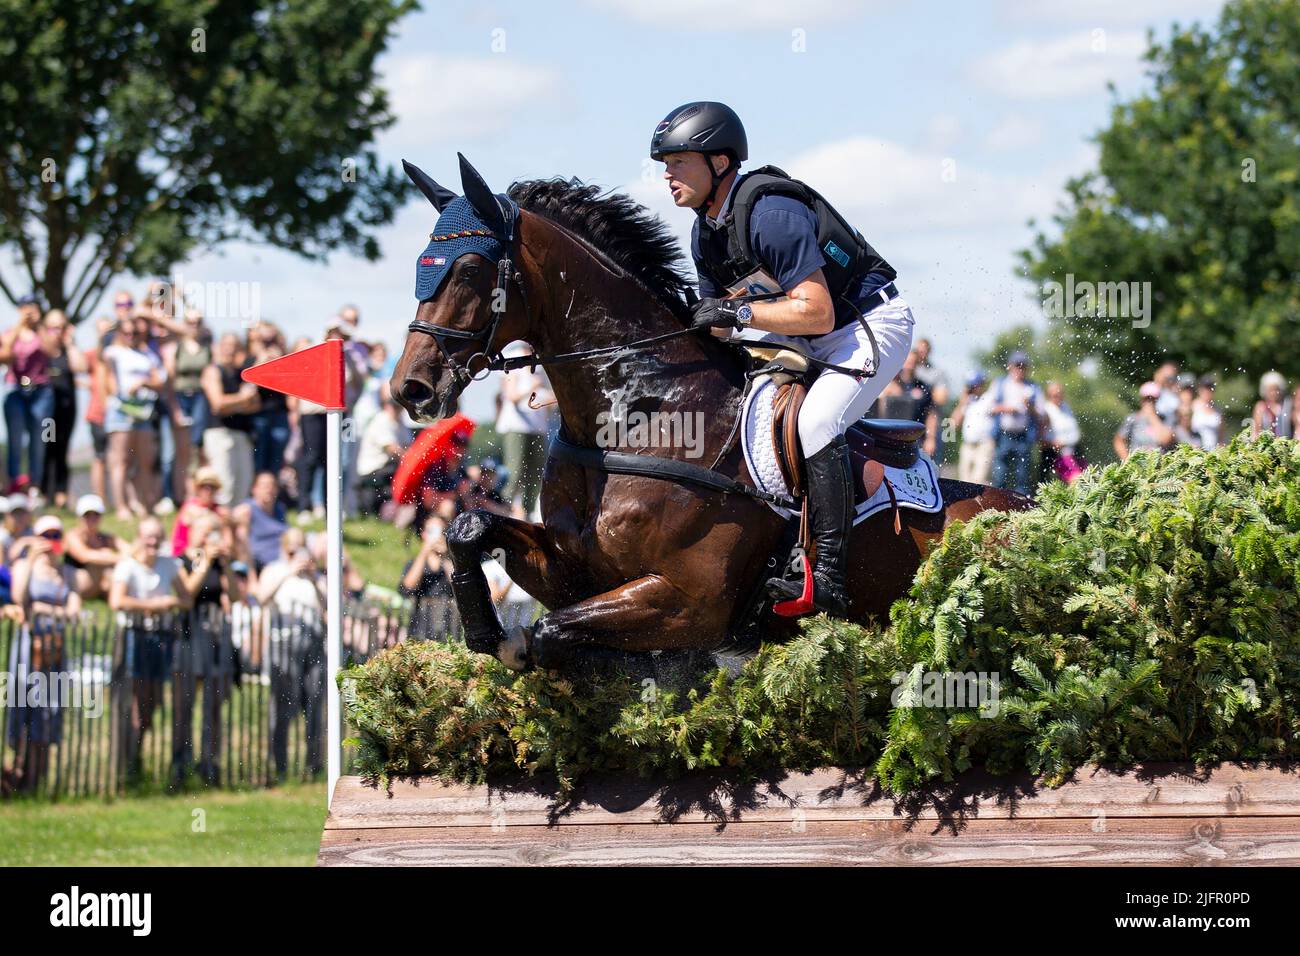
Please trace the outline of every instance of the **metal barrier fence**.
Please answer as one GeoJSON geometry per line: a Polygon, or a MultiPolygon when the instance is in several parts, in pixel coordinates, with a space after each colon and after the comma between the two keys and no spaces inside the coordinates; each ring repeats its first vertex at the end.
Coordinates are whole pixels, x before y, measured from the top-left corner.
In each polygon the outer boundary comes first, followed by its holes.
{"type": "MultiPolygon", "coordinates": [[[[164,614],[86,614],[69,620],[38,616],[27,622],[0,621],[0,795],[29,794],[44,797],[110,795],[202,784],[240,788],[269,786],[278,781],[323,778],[325,739],[325,646],[323,616],[314,608],[260,608],[238,604],[227,612],[211,605],[193,611],[164,614]]],[[[399,641],[456,638],[461,630],[450,596],[400,603],[348,602],[344,616],[343,661],[361,662],[399,641]]]]}

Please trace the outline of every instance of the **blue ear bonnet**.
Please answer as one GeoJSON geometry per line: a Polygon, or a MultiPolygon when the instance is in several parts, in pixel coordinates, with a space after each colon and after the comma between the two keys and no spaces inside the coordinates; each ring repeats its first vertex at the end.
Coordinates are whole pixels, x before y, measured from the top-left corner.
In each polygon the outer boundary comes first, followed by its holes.
{"type": "Polygon", "coordinates": [[[472,252],[479,253],[495,263],[506,257],[506,245],[502,240],[509,241],[518,213],[518,206],[506,196],[499,195],[495,197],[502,207],[509,235],[502,237],[494,234],[464,196],[457,197],[445,206],[438,219],[428,244],[417,260],[415,296],[420,302],[434,297],[456,260],[462,255],[472,252]]]}

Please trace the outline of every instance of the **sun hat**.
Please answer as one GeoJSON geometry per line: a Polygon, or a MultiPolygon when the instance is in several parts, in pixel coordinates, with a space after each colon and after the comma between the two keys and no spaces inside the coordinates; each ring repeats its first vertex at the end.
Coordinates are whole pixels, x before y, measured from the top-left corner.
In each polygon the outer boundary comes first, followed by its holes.
{"type": "Polygon", "coordinates": [[[95,494],[88,493],[81,496],[77,501],[75,511],[78,517],[82,517],[89,513],[97,513],[101,515],[105,513],[105,505],[101,497],[95,494]]]}
{"type": "Polygon", "coordinates": [[[196,489],[205,486],[212,486],[219,490],[223,487],[223,482],[216,470],[209,467],[201,467],[194,473],[194,485],[196,489]]]}
{"type": "Polygon", "coordinates": [[[33,529],[33,533],[39,537],[50,531],[63,531],[63,523],[56,515],[48,514],[39,518],[35,523],[33,529]]]}
{"type": "Polygon", "coordinates": [[[343,333],[344,337],[349,339],[354,338],[357,333],[357,327],[356,323],[344,319],[340,316],[335,315],[327,324],[325,329],[326,333],[337,330],[343,333]]]}
{"type": "Polygon", "coordinates": [[[1139,389],[1140,398],[1145,399],[1149,398],[1154,399],[1158,399],[1162,393],[1162,388],[1157,382],[1145,382],[1139,389]]]}

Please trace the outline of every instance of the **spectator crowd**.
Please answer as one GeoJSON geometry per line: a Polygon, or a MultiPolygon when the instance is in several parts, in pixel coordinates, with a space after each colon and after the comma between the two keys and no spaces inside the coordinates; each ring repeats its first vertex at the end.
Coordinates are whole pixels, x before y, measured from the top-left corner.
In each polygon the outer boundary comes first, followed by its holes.
{"type": "MultiPolygon", "coordinates": [[[[1029,374],[1029,355],[1019,350],[1009,356],[1005,372],[991,381],[983,370],[972,371],[943,419],[950,392],[946,375],[930,363],[931,342],[920,338],[895,379],[888,384],[868,415],[874,417],[910,419],[926,425],[922,449],[937,461],[942,460],[945,431],[957,441],[956,470],[960,480],[1012,489],[1028,494],[1041,482],[1057,479],[1070,483],[1086,466],[1080,424],[1060,382],[1037,383],[1029,374]]],[[[1121,461],[1142,448],[1166,452],[1182,444],[1210,450],[1230,438],[1222,408],[1215,402],[1216,378],[1209,374],[1195,375],[1180,371],[1178,363],[1166,362],[1137,391],[1137,408],[1123,420],[1113,438],[1114,453],[1121,461]]],[[[1267,431],[1282,438],[1300,435],[1300,385],[1292,389],[1278,372],[1267,372],[1262,378],[1250,422],[1252,435],[1267,431]]]]}
{"type": "MultiPolygon", "coordinates": [[[[0,358],[9,388],[3,402],[7,438],[0,498],[0,614],[21,630],[10,646],[9,674],[52,673],[63,665],[64,634],[89,600],[108,603],[123,637],[116,673],[131,696],[121,729],[128,763],[137,759],[166,687],[173,702],[172,776],[218,780],[222,704],[243,669],[269,671],[273,688],[270,745],[277,766],[283,773],[288,718],[302,713],[308,724],[308,765],[320,769],[324,685],[324,535],[308,529],[324,515],[326,421],[323,407],[243,382],[242,370],[315,344],[304,337],[291,343],[273,322],[258,319],[240,332],[210,330],[200,311],[172,306],[180,291],[155,281],[140,304],[125,290],[112,298],[112,316],[97,320],[90,348],[78,348],[67,316],[29,296],[19,301],[17,323],[0,333],[0,358]],[[87,492],[70,499],[69,438],[81,418],[89,424],[93,451],[87,492]],[[110,534],[102,522],[109,513],[129,522],[130,540],[110,534]],[[202,706],[198,747],[192,740],[196,706],[202,706]]],[[[388,394],[394,363],[383,343],[362,340],[359,309],[346,305],[322,329],[326,338],[342,340],[345,365],[344,511],[351,516],[372,516],[408,530],[415,552],[390,590],[407,603],[402,639],[439,639],[458,631],[445,531],[458,514],[476,508],[521,518],[536,512],[548,439],[554,428],[554,397],[542,372],[520,367],[502,378],[494,427],[505,459],[468,457],[468,437],[453,433],[446,455],[429,466],[412,497],[392,501],[394,478],[416,427],[388,394]]],[[[1042,480],[1072,481],[1085,467],[1080,425],[1059,382],[1034,382],[1025,352],[1014,352],[997,379],[973,371],[954,398],[945,374],[931,362],[932,343],[922,338],[868,414],[924,423],[924,452],[941,462],[945,438],[956,443],[959,478],[1029,492],[1042,480]]],[[[1168,361],[1137,392],[1137,408],[1123,420],[1112,442],[1120,460],[1141,449],[1168,450],[1182,443],[1210,449],[1226,440],[1213,375],[1192,376],[1168,361]]],[[[28,783],[40,779],[50,745],[60,740],[60,708],[53,703],[16,713],[6,732],[28,783]]],[[[1252,429],[1292,438],[1300,431],[1300,392],[1272,371],[1261,379],[1252,429]]],[[[491,591],[506,629],[530,622],[538,608],[496,562],[484,564],[491,591]]],[[[345,555],[345,588],[357,603],[368,585],[345,555]]],[[[516,342],[506,354],[523,354],[529,347],[516,342]]]]}
{"type": "MultiPolygon", "coordinates": [[[[134,768],[166,687],[173,705],[172,775],[179,780],[194,770],[207,782],[219,779],[220,709],[241,669],[269,670],[273,687],[271,749],[282,772],[289,715],[307,716],[309,766],[322,766],[325,536],[308,530],[325,515],[325,408],[243,382],[242,370],[316,343],[303,337],[290,344],[275,323],[259,319],[240,332],[211,330],[200,311],[172,308],[177,290],[156,281],[140,303],[126,290],[113,296],[112,315],[96,321],[92,346],[78,349],[67,316],[29,296],[20,300],[16,325],[0,333],[0,363],[5,369],[6,472],[0,482],[0,613],[21,630],[10,646],[9,674],[56,673],[64,664],[64,638],[88,601],[106,601],[123,636],[116,675],[132,698],[121,730],[127,765],[134,768]],[[87,492],[70,499],[69,440],[79,417],[89,423],[92,455],[87,492]],[[104,529],[106,514],[129,523],[129,541],[104,529]],[[202,705],[198,746],[192,741],[196,701],[202,705]]],[[[373,516],[409,529],[419,548],[391,588],[411,601],[404,637],[441,638],[457,630],[444,531],[460,512],[477,507],[522,517],[536,508],[550,419],[551,396],[542,374],[522,368],[504,378],[497,419],[508,466],[493,458],[470,461],[463,438],[428,471],[412,503],[391,501],[392,480],[415,427],[387,391],[394,363],[383,343],[362,341],[358,308],[345,305],[322,331],[345,344],[344,511],[350,516],[373,516]]],[[[61,736],[60,706],[12,709],[6,735],[29,790],[44,775],[49,749],[61,736]]],[[[490,587],[508,621],[530,618],[536,607],[495,562],[487,563],[490,587]]],[[[345,554],[345,590],[358,604],[367,585],[345,554]]]]}

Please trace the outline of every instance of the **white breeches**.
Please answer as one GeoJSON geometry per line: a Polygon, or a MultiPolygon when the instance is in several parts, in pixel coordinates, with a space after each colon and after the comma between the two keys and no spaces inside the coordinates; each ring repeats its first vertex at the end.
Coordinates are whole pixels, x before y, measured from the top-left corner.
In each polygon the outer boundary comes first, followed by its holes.
{"type": "MultiPolygon", "coordinates": [[[[865,318],[875,338],[879,351],[879,366],[874,376],[857,380],[845,374],[825,369],[812,385],[800,412],[798,427],[804,456],[810,456],[826,447],[867,412],[889,382],[899,373],[912,344],[914,317],[905,300],[900,296],[866,313],[865,318]]],[[[828,334],[814,338],[794,338],[767,333],[742,333],[742,338],[786,342],[803,349],[819,360],[860,370],[871,363],[873,354],[870,338],[858,321],[828,334]]]]}

